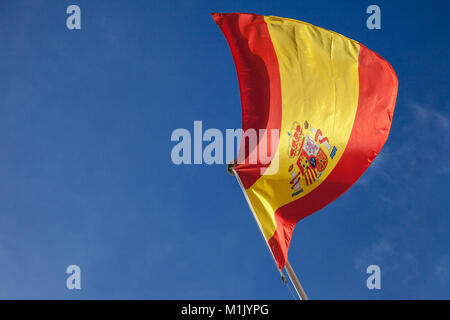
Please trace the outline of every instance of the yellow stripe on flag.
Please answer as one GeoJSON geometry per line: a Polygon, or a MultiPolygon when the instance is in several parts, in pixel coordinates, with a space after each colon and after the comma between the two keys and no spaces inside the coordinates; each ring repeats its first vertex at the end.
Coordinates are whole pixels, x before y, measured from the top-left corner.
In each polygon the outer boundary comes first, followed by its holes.
{"type": "Polygon", "coordinates": [[[359,47],[358,43],[343,36],[299,21],[271,16],[266,16],[265,19],[278,60],[281,80],[282,106],[282,116],[279,146],[275,158],[279,157],[277,174],[261,176],[246,192],[262,227],[265,238],[269,241],[276,229],[274,213],[280,207],[307,194],[320,185],[337,164],[348,142],[357,110],[359,85],[358,72],[358,63],[359,47]],[[302,125],[305,121],[315,130],[320,130],[323,137],[327,137],[329,144],[338,150],[331,160],[330,151],[321,145],[328,157],[327,167],[316,182],[309,185],[302,185],[303,191],[293,198],[290,184],[285,182],[290,179],[289,166],[296,160],[288,157],[289,147],[289,133],[295,120],[302,125]]]}

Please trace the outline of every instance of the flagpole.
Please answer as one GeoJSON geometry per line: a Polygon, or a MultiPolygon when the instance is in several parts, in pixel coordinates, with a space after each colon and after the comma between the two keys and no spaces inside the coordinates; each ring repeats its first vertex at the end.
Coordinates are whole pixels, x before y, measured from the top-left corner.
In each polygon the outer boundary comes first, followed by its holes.
{"type": "Polygon", "coordinates": [[[288,260],[287,261],[285,267],[285,269],[288,275],[290,280],[294,287],[297,293],[301,300],[308,300],[308,298],[302,286],[293,269],[288,260]]]}
{"type": "MultiPolygon", "coordinates": [[[[263,230],[261,225],[255,213],[248,197],[246,193],[243,185],[238,174],[237,173],[234,168],[234,162],[227,165],[227,170],[229,174],[235,176],[242,191],[244,195],[248,205],[258,226],[264,241],[265,242],[270,253],[274,261],[276,266],[278,266],[277,262],[269,245],[264,236],[263,230]]],[[[308,300],[307,296],[302,287],[292,267],[287,260],[285,267],[285,269],[291,282],[293,285],[300,300],[308,300]]],[[[285,277],[282,271],[277,268],[281,275],[282,279],[286,278],[285,277]]]]}
{"type": "MultiPolygon", "coordinates": [[[[265,238],[262,227],[254,211],[246,192],[241,180],[234,168],[234,163],[230,163],[232,164],[228,164],[227,169],[228,173],[231,175],[235,176],[244,195],[248,205],[258,226],[264,241],[265,242],[270,253],[277,267],[277,263],[272,251],[271,250],[268,243],[265,238]]],[[[283,278],[283,273],[277,268],[281,275],[283,278]]]]}

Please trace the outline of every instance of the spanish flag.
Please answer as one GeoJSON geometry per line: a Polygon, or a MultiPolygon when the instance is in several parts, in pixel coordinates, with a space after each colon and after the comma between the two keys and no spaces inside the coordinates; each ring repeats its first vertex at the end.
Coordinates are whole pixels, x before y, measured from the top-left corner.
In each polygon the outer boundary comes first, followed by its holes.
{"type": "MultiPolygon", "coordinates": [[[[298,221],[324,207],[345,192],[365,171],[380,151],[388,137],[395,105],[398,83],[396,75],[390,64],[377,54],[359,43],[344,36],[301,21],[278,17],[239,13],[220,14],[212,13],[213,17],[225,36],[233,55],[238,77],[242,108],[242,129],[244,133],[239,152],[241,157],[248,160],[251,153],[257,151],[245,147],[245,132],[251,129],[278,132],[275,151],[271,153],[269,163],[244,161],[235,165],[234,169],[280,271],[285,266],[293,230],[298,221]]],[[[259,139],[258,144],[274,143],[268,134],[259,139]]]]}

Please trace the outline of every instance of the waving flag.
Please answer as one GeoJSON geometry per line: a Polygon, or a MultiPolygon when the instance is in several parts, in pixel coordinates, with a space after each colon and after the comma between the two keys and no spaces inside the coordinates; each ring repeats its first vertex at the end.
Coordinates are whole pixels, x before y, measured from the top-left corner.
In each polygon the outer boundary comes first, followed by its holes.
{"type": "MultiPolygon", "coordinates": [[[[333,201],[350,187],[365,171],[380,151],[388,136],[394,110],[398,83],[394,70],[383,58],[359,43],[336,33],[300,21],[270,16],[236,13],[225,14],[213,13],[213,17],[227,39],[236,65],[242,104],[242,128],[244,133],[250,129],[278,129],[276,150],[268,163],[238,163],[234,167],[259,225],[280,270],[285,266],[292,233],[297,222],[333,201]],[[263,172],[270,169],[274,169],[270,175],[263,172]]],[[[239,153],[247,152],[243,135],[239,153]]],[[[269,139],[265,135],[258,143],[267,143],[269,139]]],[[[248,154],[240,156],[248,159],[248,154]]]]}

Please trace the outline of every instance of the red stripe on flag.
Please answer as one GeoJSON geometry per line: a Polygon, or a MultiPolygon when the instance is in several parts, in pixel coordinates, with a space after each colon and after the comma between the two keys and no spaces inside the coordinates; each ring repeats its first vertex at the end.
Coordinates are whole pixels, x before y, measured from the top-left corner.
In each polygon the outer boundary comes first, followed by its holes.
{"type": "Polygon", "coordinates": [[[297,222],[303,218],[317,211],[334,200],[351,187],[370,165],[381,149],[387,139],[391,125],[397,92],[398,82],[395,72],[388,62],[374,52],[360,44],[359,63],[359,97],[358,106],[351,134],[346,148],[341,158],[334,169],[320,185],[307,195],[280,208],[275,213],[277,228],[269,243],[280,270],[284,267],[287,259],[288,250],[294,228],[297,222]]]}
{"type": "MultiPolygon", "coordinates": [[[[213,18],[224,34],[231,50],[236,67],[241,98],[242,112],[242,128],[244,132],[249,129],[256,129],[258,134],[259,129],[266,129],[269,136],[271,128],[280,130],[282,109],[281,100],[281,85],[278,61],[268,29],[263,16],[252,14],[234,13],[226,14],[212,13],[213,18]]],[[[244,150],[245,143],[242,139],[239,154],[246,156],[246,163],[238,164],[234,167],[246,189],[250,188],[262,174],[262,169],[266,168],[271,164],[256,164],[248,165],[248,155],[252,152],[257,152],[257,150],[244,150]]],[[[268,147],[271,162],[278,147],[278,142],[272,150],[268,147]]],[[[270,146],[266,138],[257,141],[258,143],[270,146]]]]}

